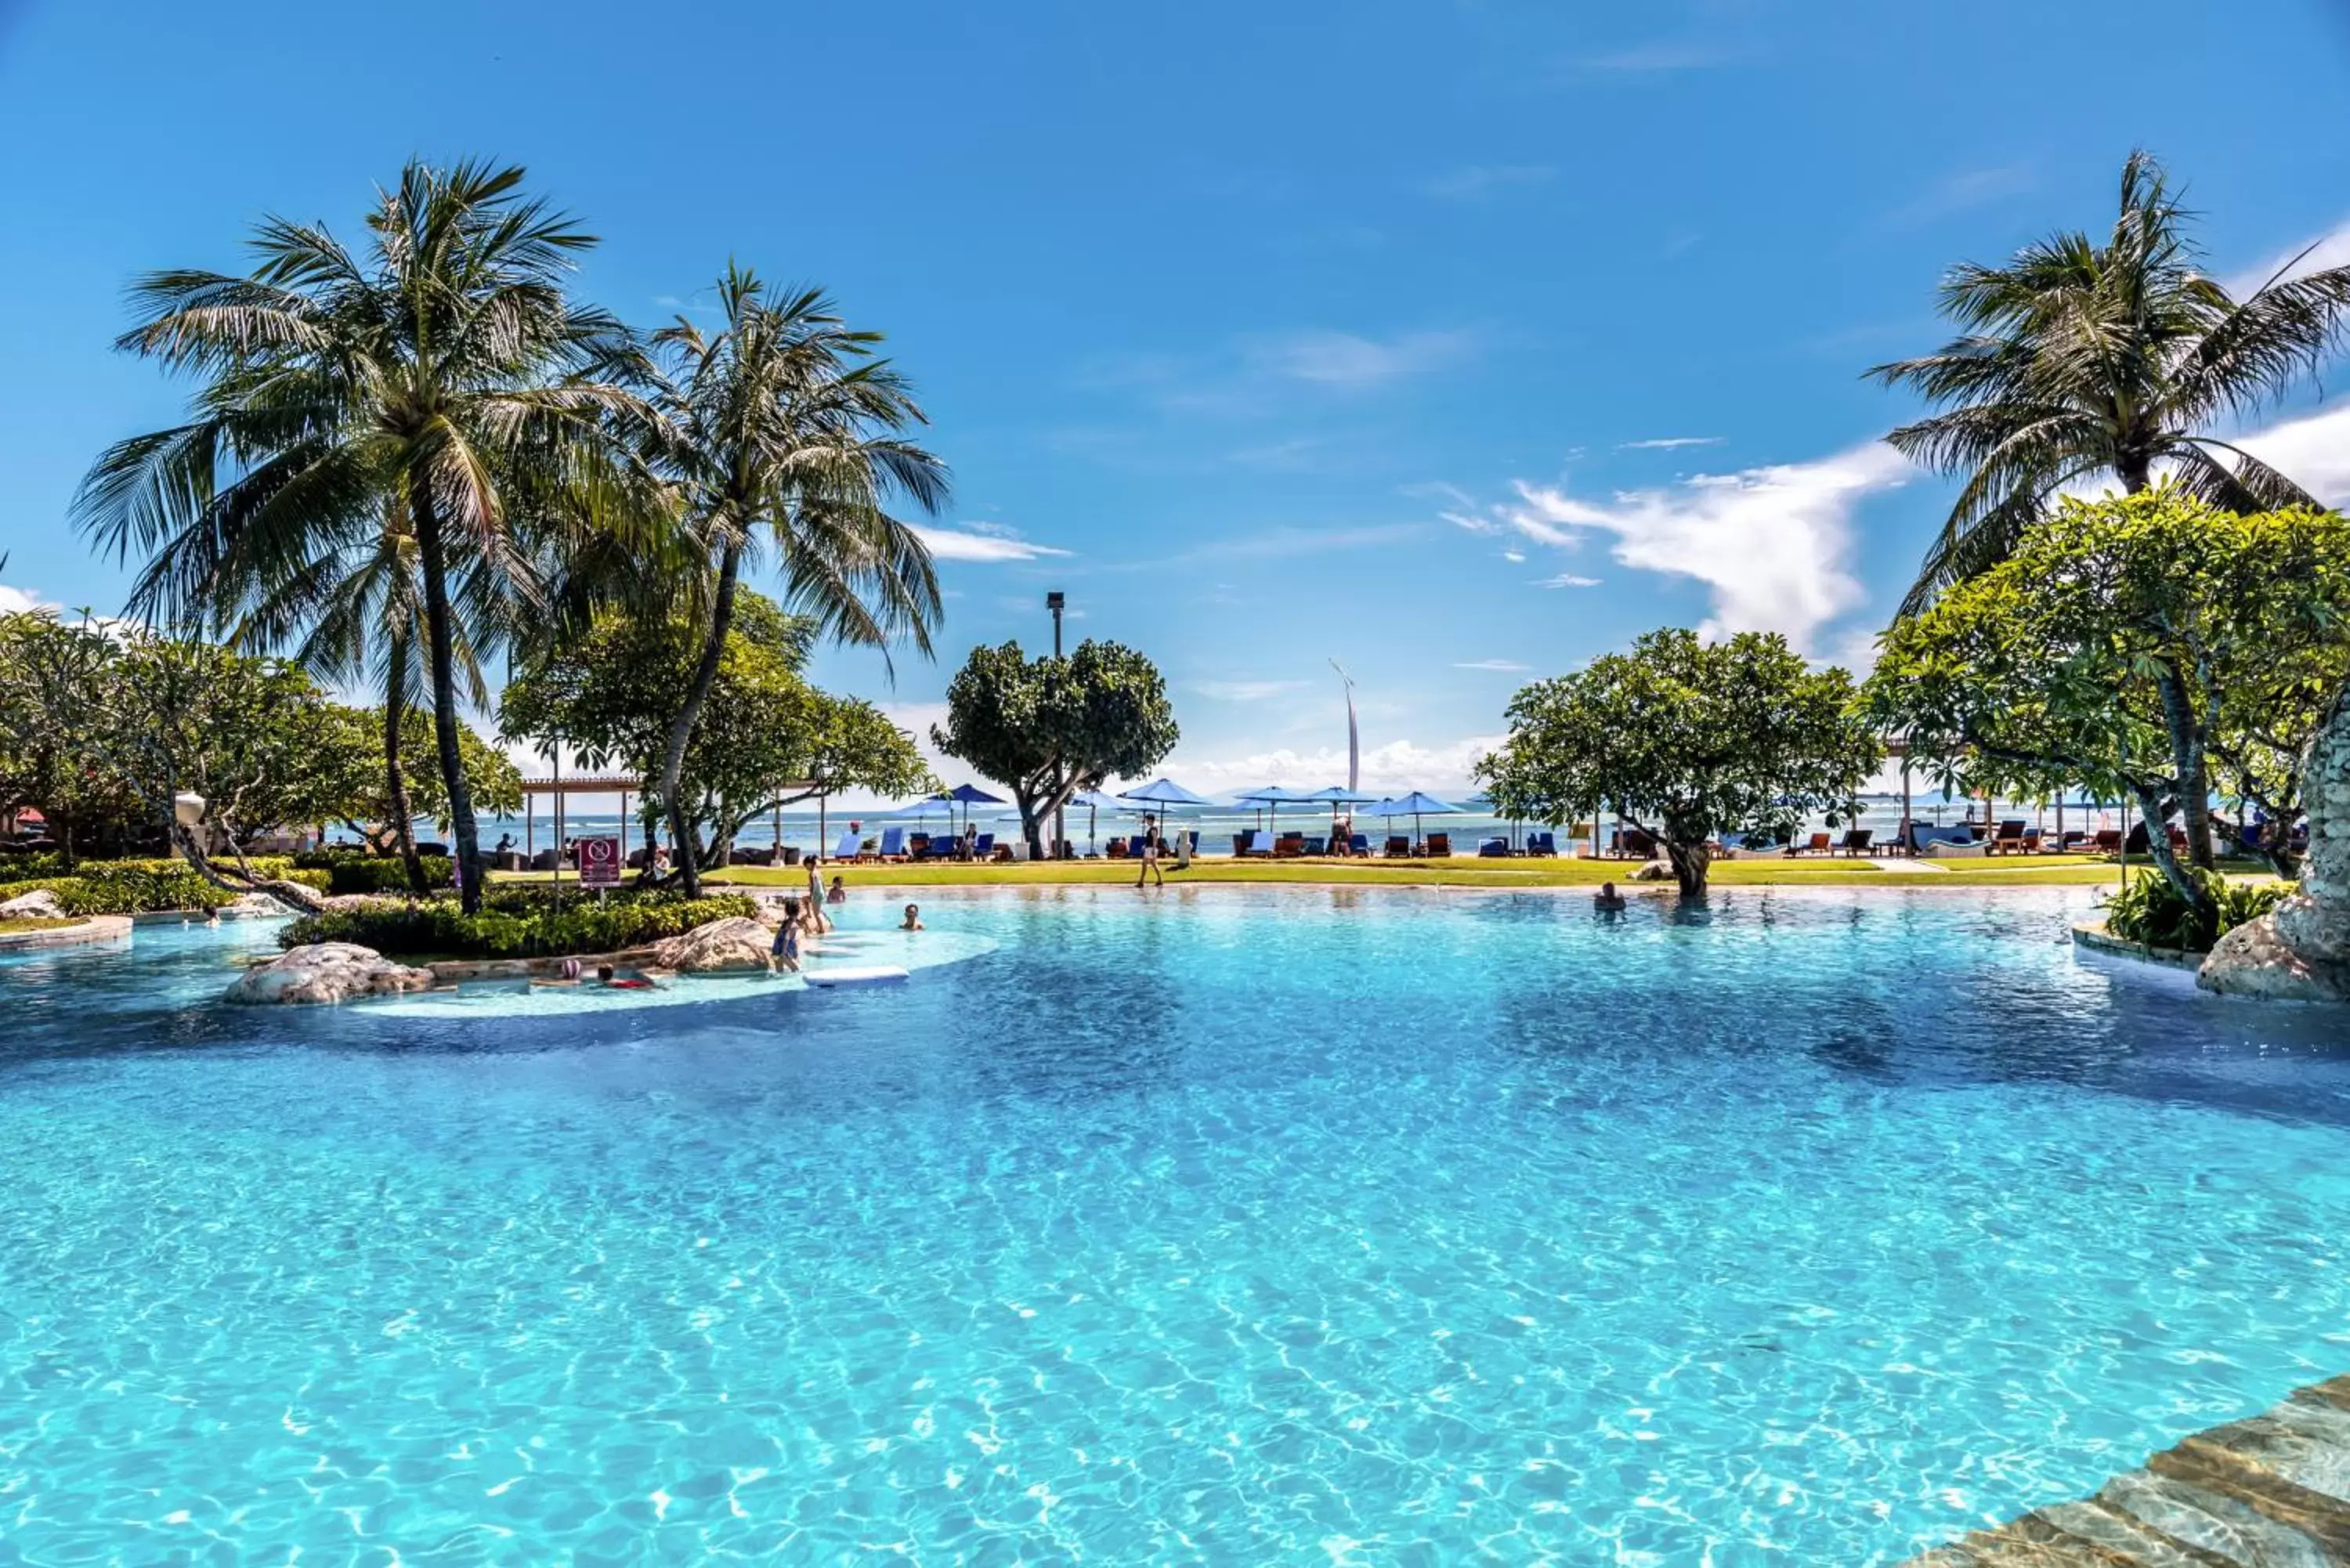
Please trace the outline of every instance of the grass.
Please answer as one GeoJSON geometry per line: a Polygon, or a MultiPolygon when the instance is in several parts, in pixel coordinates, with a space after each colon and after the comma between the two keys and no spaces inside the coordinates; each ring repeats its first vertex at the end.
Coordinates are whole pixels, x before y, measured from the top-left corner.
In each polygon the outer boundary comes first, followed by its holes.
{"type": "MultiPolygon", "coordinates": [[[[1298,884],[1347,886],[1427,886],[1467,888],[1588,888],[1608,879],[1626,884],[1638,863],[1625,860],[1487,860],[1459,856],[1448,861],[1198,860],[1188,872],[1170,872],[1170,881],[1202,884],[1298,884]]],[[[2119,883],[2122,867],[2110,858],[2082,855],[1934,861],[1942,870],[1884,868],[1870,861],[1819,857],[1720,861],[1711,868],[1715,886],[1846,886],[1960,888],[1994,886],[2105,885],[2119,883]]],[[[825,876],[841,875],[851,888],[1107,885],[1133,882],[1137,868],[1133,862],[1096,860],[1055,863],[825,866],[825,876]]],[[[803,888],[805,868],[731,867],[704,879],[714,886],[803,888]]],[[[2231,875],[2262,875],[2265,867],[2247,863],[2223,867],[2231,875]]],[[[515,874],[544,881],[546,874],[515,874]]]]}
{"type": "Polygon", "coordinates": [[[69,917],[0,917],[0,935],[11,935],[27,932],[67,928],[85,923],[82,919],[69,917]]]}

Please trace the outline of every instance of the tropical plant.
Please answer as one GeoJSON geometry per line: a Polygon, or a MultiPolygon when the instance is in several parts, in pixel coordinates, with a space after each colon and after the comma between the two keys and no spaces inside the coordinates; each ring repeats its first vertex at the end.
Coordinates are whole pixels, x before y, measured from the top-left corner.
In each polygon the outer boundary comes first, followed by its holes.
{"type": "Polygon", "coordinates": [[[758,902],[745,894],[723,894],[694,898],[665,891],[630,894],[615,891],[595,900],[560,899],[543,888],[500,888],[479,912],[466,912],[448,899],[404,900],[337,909],[290,922],[279,933],[280,945],[288,948],[321,941],[349,941],[399,956],[490,959],[614,952],[679,935],[716,919],[755,917],[758,902]]]}
{"type": "Polygon", "coordinates": [[[1068,655],[1027,659],[1016,641],[974,649],[948,688],[946,722],[931,729],[934,745],[1013,791],[1031,857],[1043,857],[1042,828],[1076,790],[1097,786],[1109,776],[1139,777],[1171,752],[1180,735],[1162,675],[1147,657],[1118,643],[1088,639],[1068,655]]]}
{"type": "MultiPolygon", "coordinates": [[[[95,465],[76,504],[80,526],[115,554],[145,556],[130,600],[134,612],[225,626],[250,609],[271,635],[307,625],[321,647],[339,650],[380,637],[387,697],[406,688],[390,663],[420,630],[438,756],[469,907],[484,884],[475,815],[463,761],[460,686],[469,657],[487,653],[546,599],[550,563],[580,531],[651,525],[659,498],[614,452],[614,432],[645,412],[618,379],[633,360],[629,337],[609,315],[566,297],[563,275],[593,238],[520,190],[524,171],[470,161],[444,169],[411,161],[368,217],[369,243],[356,254],[323,226],[270,219],[255,234],[251,274],[169,271],[140,277],[131,290],[140,319],[120,346],[200,379],[190,422],[116,443],[95,465]]],[[[397,698],[387,703],[388,735],[398,741],[397,698]]]]}
{"type": "Polygon", "coordinates": [[[0,615],[0,810],[30,806],[40,810],[62,853],[64,870],[72,871],[78,852],[78,829],[95,821],[144,815],[140,804],[118,774],[99,764],[97,744],[104,714],[103,693],[120,653],[117,642],[86,616],[78,624],[63,622],[52,613],[35,611],[0,615]]]}
{"type": "MultiPolygon", "coordinates": [[[[669,819],[682,812],[684,838],[697,864],[717,866],[740,829],[757,817],[827,793],[856,788],[897,799],[937,787],[912,738],[869,703],[825,693],[799,674],[816,627],[748,589],[739,589],[722,659],[707,688],[681,765],[669,819]]],[[[507,684],[499,713],[503,731],[513,738],[563,737],[588,769],[619,766],[647,778],[660,766],[680,701],[701,659],[702,620],[685,614],[660,618],[608,611],[585,632],[542,650],[507,684]]],[[[648,817],[661,809],[649,801],[648,817]]]]}
{"type": "Polygon", "coordinates": [[[2290,882],[2230,881],[2215,872],[2197,867],[2190,874],[2206,897],[2189,902],[2166,876],[2145,872],[2128,879],[2104,901],[2106,928],[2114,936],[2151,948],[2193,953],[2208,952],[2226,932],[2272,911],[2296,891],[2290,882]]]}
{"type": "MultiPolygon", "coordinates": [[[[2196,867],[2210,866],[2208,800],[2214,788],[2260,805],[2273,820],[2291,823],[2303,810],[2304,752],[2330,698],[2350,673],[2350,520],[2304,510],[2239,516],[2161,487],[2135,496],[2068,503],[2025,530],[2009,558],[1950,589],[1924,612],[1901,618],[1887,632],[1864,701],[1874,722],[1908,738],[1911,759],[1950,784],[2022,796],[2080,787],[2134,798],[2151,826],[2182,815],[2190,850],[2180,857],[2163,831],[2149,834],[2149,853],[2178,898],[2208,922],[2216,917],[2196,867]]],[[[2282,842],[2262,846],[2282,872],[2295,868],[2282,842]]]]}
{"type": "Polygon", "coordinates": [[[1882,747],[1869,726],[1851,714],[1854,685],[1841,668],[1813,671],[1779,634],[1748,632],[1710,644],[1688,629],[1666,628],[1639,637],[1629,653],[1602,655],[1582,671],[1529,684],[1511,701],[1508,742],[1476,765],[1500,816],[1558,826],[1609,807],[1662,846],[1684,896],[1705,891],[1713,839],[1724,832],[1784,832],[1815,812],[1834,823],[1859,814],[1858,791],[1882,759],[1882,747]]]}
{"type": "Polygon", "coordinates": [[[2300,272],[2309,252],[2292,258],[2241,300],[2200,270],[2184,210],[2157,161],[2140,150],[2123,167],[2117,219],[2102,245],[2082,232],[2059,234],[2023,248],[2002,265],[1960,265],[1940,284],[1940,306],[1960,333],[1933,355],[1874,367],[1870,377],[1915,390],[1940,411],[1891,431],[1888,441],[1929,468],[1963,477],[1963,486],[1902,607],[1913,613],[1950,585],[1997,563],[2062,492],[2110,473],[2128,494],[2147,489],[2165,467],[2189,495],[2242,513],[2318,504],[2300,485],[2218,433],[2218,428],[2288,391],[2340,345],[2350,318],[2350,265],[2300,272]]]}
{"type": "Polygon", "coordinates": [[[772,299],[753,273],[731,266],[714,291],[723,324],[712,334],[683,317],[653,336],[650,400],[663,418],[659,465],[675,486],[701,558],[693,585],[701,616],[696,659],[671,710],[656,776],[649,785],[667,813],[686,890],[699,891],[699,861],[682,777],[688,747],[725,659],[742,572],[764,546],[774,549],[787,608],[810,618],[820,634],[847,643],[882,648],[903,637],[926,654],[941,604],[928,549],[918,531],[888,510],[896,496],[932,512],[948,493],[944,466],[901,433],[925,421],[906,381],[887,360],[873,358],[880,335],[848,328],[822,293],[809,288],[772,299]]]}

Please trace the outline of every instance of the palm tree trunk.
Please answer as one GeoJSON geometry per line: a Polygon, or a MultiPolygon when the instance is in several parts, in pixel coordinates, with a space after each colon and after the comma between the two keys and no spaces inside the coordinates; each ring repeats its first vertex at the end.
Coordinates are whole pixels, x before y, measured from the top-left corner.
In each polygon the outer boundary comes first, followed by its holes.
{"type": "Polygon", "coordinates": [[[393,819],[394,841],[406,867],[411,892],[421,898],[431,892],[413,835],[411,807],[406,784],[401,752],[401,733],[404,718],[409,648],[404,640],[395,640],[389,650],[383,725],[383,747],[386,763],[387,806],[393,819]]]}
{"type": "Polygon", "coordinates": [[[682,765],[691,735],[716,678],[731,622],[740,569],[741,546],[730,542],[723,551],[711,611],[695,671],[670,727],[658,788],[670,822],[686,894],[699,898],[701,889],[694,835],[685,811],[681,790],[682,765]]]}
{"type": "MultiPolygon", "coordinates": [[[[2208,869],[2214,865],[2213,837],[2210,817],[2209,763],[2203,733],[2183,680],[2175,669],[2165,663],[2156,677],[2178,778],[2179,802],[2191,864],[2208,869]]],[[[2148,822],[2149,842],[2164,826],[2158,818],[2148,822]]]]}
{"type": "Polygon", "coordinates": [[[433,704],[437,748],[452,826],[463,909],[469,914],[480,910],[483,890],[483,868],[474,815],[462,761],[452,625],[440,524],[428,483],[414,486],[412,512],[425,596],[430,677],[433,704]]]}

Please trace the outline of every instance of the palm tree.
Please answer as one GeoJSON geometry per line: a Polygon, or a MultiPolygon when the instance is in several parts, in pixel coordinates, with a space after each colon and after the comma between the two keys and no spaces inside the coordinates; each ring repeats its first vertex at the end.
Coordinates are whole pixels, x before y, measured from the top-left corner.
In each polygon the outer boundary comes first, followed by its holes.
{"type": "Polygon", "coordinates": [[[690,738],[720,669],[742,570],[766,544],[776,553],[785,605],[837,642],[883,648],[902,636],[927,655],[941,603],[929,552],[918,531],[886,509],[894,495],[933,512],[948,493],[944,465],[899,433],[925,421],[906,383],[887,361],[873,357],[880,335],[848,329],[822,293],[808,288],[772,301],[754,275],[732,265],[716,286],[723,327],[709,336],[685,317],[653,335],[649,400],[662,418],[658,461],[675,489],[698,551],[696,607],[703,619],[698,664],[670,727],[656,790],[668,816],[686,890],[699,894],[698,853],[679,784],[690,738]]]}
{"type": "MultiPolygon", "coordinates": [[[[131,598],[133,609],[217,618],[222,603],[356,604],[331,579],[334,563],[376,563],[395,532],[412,556],[418,625],[466,909],[478,909],[484,874],[460,747],[460,670],[544,599],[546,571],[566,530],[632,524],[645,515],[646,487],[614,452],[614,430],[645,412],[617,378],[633,358],[629,336],[608,314],[567,298],[563,274],[594,238],[520,190],[524,171],[469,161],[444,170],[411,161],[368,217],[369,244],[357,255],[322,226],[268,220],[251,241],[259,264],[245,276],[185,270],[147,275],[132,290],[141,318],[120,346],[203,378],[191,422],[120,442],[99,459],[76,503],[79,525],[118,554],[149,556],[131,598]]],[[[399,651],[386,643],[386,691],[399,651]]]]}
{"type": "MultiPolygon", "coordinates": [[[[1941,308],[1961,333],[1933,355],[1874,367],[1871,378],[1914,389],[1939,411],[1889,432],[1889,442],[1925,467],[1963,477],[1962,487],[1900,610],[1919,611],[1942,588],[1998,563],[2062,491],[2110,474],[2128,494],[2147,489],[2158,472],[2199,500],[2241,513],[2321,504],[2292,480],[2216,432],[2284,394],[2341,344],[2350,318],[2350,265],[2295,274],[2309,252],[2293,257],[2241,301],[2199,270],[2188,218],[2158,161],[2141,150],[2125,162],[2114,229],[2104,245],[2075,231],[2025,246],[2002,266],[1959,265],[1939,286],[1941,308]]],[[[2199,741],[2174,724],[2185,830],[2197,865],[2210,865],[2212,849],[2199,741]]],[[[2184,692],[2164,692],[2166,706],[2183,712],[2184,692]]]]}
{"type": "Polygon", "coordinates": [[[2109,472],[2134,494],[2168,466],[2181,487],[2210,503],[2242,512],[2318,503],[2298,485],[2217,433],[2213,427],[2257,410],[2319,367],[2350,326],[2350,265],[2295,275],[2304,250],[2241,301],[2199,271],[2182,209],[2151,154],[2133,151],[2123,170],[2118,216],[2104,246],[2081,233],[2060,234],[2024,248],[2001,267],[1967,264],[1951,270],[1939,287],[1941,308],[1962,333],[1933,355],[1877,366],[1866,374],[1888,385],[1909,387],[1942,410],[1889,432],[1887,441],[1928,468],[1964,476],[1964,484],[1902,607],[1914,613],[1943,587],[2002,559],[2018,535],[2065,487],[2109,472]]]}

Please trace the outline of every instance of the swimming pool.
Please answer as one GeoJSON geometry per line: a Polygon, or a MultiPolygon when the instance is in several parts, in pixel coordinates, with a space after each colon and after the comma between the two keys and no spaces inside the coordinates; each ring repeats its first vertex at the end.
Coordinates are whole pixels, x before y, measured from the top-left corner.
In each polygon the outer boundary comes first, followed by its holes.
{"type": "Polygon", "coordinates": [[[0,1543],[24,1562],[550,1563],[776,1555],[785,1561],[1809,1563],[1888,1562],[1990,1518],[2087,1490],[2158,1446],[2350,1366],[2350,1051],[2324,1013],[2202,999],[2178,978],[2075,959],[2064,929],[2088,905],[2081,891],[1720,891],[1701,919],[1651,901],[1603,923],[1582,897],[1380,890],[1115,888],[922,896],[943,962],[891,989],[827,992],[767,984],[657,1006],[524,1013],[500,1008],[228,1011],[210,1004],[255,929],[140,930],[134,950],[0,959],[0,1543]]]}

